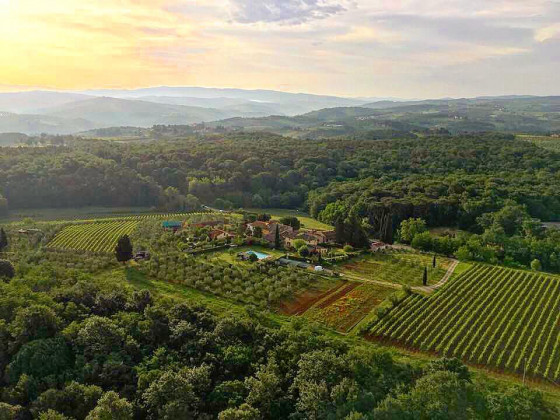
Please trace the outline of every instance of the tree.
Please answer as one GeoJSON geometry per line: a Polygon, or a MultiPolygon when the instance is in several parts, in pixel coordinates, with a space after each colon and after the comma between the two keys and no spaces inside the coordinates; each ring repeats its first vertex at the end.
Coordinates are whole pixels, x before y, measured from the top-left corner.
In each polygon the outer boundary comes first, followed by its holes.
{"type": "Polygon", "coordinates": [[[103,392],[99,386],[93,385],[86,385],[75,382],[71,382],[62,389],[51,388],[41,394],[37,400],[33,404],[33,411],[37,413],[44,412],[48,410],[52,410],[70,417],[78,419],[84,419],[91,410],[95,407],[103,392]]]}
{"type": "Polygon", "coordinates": [[[415,236],[419,234],[427,231],[426,223],[423,219],[419,218],[410,218],[401,222],[399,233],[401,241],[407,243],[411,243],[415,236]]]}
{"type": "Polygon", "coordinates": [[[295,239],[292,243],[293,248],[297,250],[299,250],[302,246],[306,246],[307,244],[305,240],[301,239],[295,239]]]}
{"type": "Polygon", "coordinates": [[[256,220],[260,221],[267,222],[271,220],[271,215],[266,213],[261,213],[256,216],[256,220]]]}
{"type": "Polygon", "coordinates": [[[186,210],[191,211],[196,211],[200,209],[201,205],[200,201],[195,195],[191,194],[187,194],[185,200],[185,202],[186,210]]]}
{"type": "Polygon", "coordinates": [[[353,252],[354,250],[353,246],[348,244],[346,244],[343,248],[344,252],[349,253],[349,252],[353,252]]]}
{"type": "Polygon", "coordinates": [[[223,411],[218,415],[218,420],[258,420],[262,418],[258,410],[252,407],[247,404],[243,404],[238,408],[230,408],[223,411]]]}
{"type": "Polygon", "coordinates": [[[10,262],[6,260],[0,260],[0,279],[8,280],[12,279],[15,275],[15,271],[14,267],[11,262],[10,262]]]}
{"type": "Polygon", "coordinates": [[[115,253],[117,261],[124,263],[123,264],[132,259],[133,253],[133,248],[132,244],[128,235],[124,235],[119,238],[117,245],[115,249],[115,253]]]}
{"type": "Polygon", "coordinates": [[[531,262],[531,269],[534,271],[541,271],[542,269],[542,265],[540,261],[541,260],[535,259],[534,258],[531,262]]]}
{"type": "Polygon", "coordinates": [[[257,262],[258,260],[258,258],[256,254],[252,253],[250,253],[248,257],[248,260],[251,262],[257,262]]]}
{"type": "Polygon", "coordinates": [[[428,281],[428,272],[427,267],[424,267],[423,278],[423,285],[426,286],[428,281]]]}
{"type": "Polygon", "coordinates": [[[478,400],[471,384],[467,381],[460,379],[456,373],[445,371],[437,371],[420,378],[409,392],[389,396],[374,410],[374,417],[381,420],[400,419],[454,419],[487,418],[472,411],[483,408],[483,402],[478,400]]]}
{"type": "Polygon", "coordinates": [[[434,254],[432,263],[432,267],[435,268],[436,268],[436,255],[434,254]]]}
{"type": "Polygon", "coordinates": [[[281,243],[280,236],[279,227],[280,226],[276,225],[275,234],[275,248],[279,249],[280,247],[281,249],[281,243]]]}
{"type": "Polygon", "coordinates": [[[204,365],[196,368],[184,368],[177,372],[171,371],[162,372],[159,377],[154,377],[149,386],[142,394],[142,399],[144,404],[152,418],[158,418],[163,420],[186,419],[193,419],[198,417],[200,407],[203,402],[202,396],[210,390],[211,384],[210,370],[208,366],[204,365]]]}
{"type": "Polygon", "coordinates": [[[11,325],[11,333],[18,343],[23,344],[34,340],[50,338],[55,336],[58,330],[60,324],[60,320],[53,309],[44,305],[31,305],[27,307],[19,309],[14,320],[11,325]]]}
{"type": "Polygon", "coordinates": [[[4,229],[5,228],[0,228],[0,252],[2,252],[7,248],[8,244],[8,240],[7,235],[4,229]]]}
{"type": "Polygon", "coordinates": [[[309,256],[310,254],[309,250],[307,246],[308,245],[305,245],[298,249],[298,252],[300,256],[305,258],[309,256]]]}
{"type": "Polygon", "coordinates": [[[102,396],[99,400],[96,407],[90,412],[86,418],[86,420],[133,420],[133,409],[132,404],[125,399],[120,397],[115,391],[109,391],[102,396]]]}
{"type": "Polygon", "coordinates": [[[57,338],[41,339],[35,340],[23,345],[12,359],[6,371],[9,383],[16,383],[22,375],[29,375],[39,379],[49,377],[50,382],[54,379],[63,378],[63,374],[68,370],[72,369],[74,360],[70,347],[62,337],[55,337],[57,338]]]}
{"type": "Polygon", "coordinates": [[[43,412],[39,414],[38,420],[70,420],[72,419],[54,410],[50,409],[48,410],[43,412]]]}
{"type": "Polygon", "coordinates": [[[253,228],[253,236],[256,238],[262,238],[262,236],[263,232],[261,227],[259,226],[257,226],[253,228]]]}
{"type": "Polygon", "coordinates": [[[251,200],[252,206],[256,208],[261,208],[263,207],[265,203],[262,197],[258,194],[254,194],[251,200]]]}
{"type": "Polygon", "coordinates": [[[295,230],[299,230],[301,226],[301,223],[297,217],[293,216],[288,216],[280,219],[279,222],[282,224],[290,226],[295,230]]]}

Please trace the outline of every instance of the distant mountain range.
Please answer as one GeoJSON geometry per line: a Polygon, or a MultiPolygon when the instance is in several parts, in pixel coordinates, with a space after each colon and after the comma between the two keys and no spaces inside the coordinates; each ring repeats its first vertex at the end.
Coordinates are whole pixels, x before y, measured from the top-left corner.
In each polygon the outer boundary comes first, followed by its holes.
{"type": "Polygon", "coordinates": [[[560,97],[515,96],[404,101],[385,99],[351,98],[262,90],[223,89],[191,87],[156,87],[131,90],[103,90],[75,92],[38,91],[11,93],[0,93],[0,133],[46,134],[70,134],[115,127],[131,127],[148,128],[154,125],[185,125],[204,122],[210,127],[223,127],[227,129],[266,130],[295,136],[345,135],[374,130],[390,133],[396,130],[405,132],[435,128],[444,128],[452,131],[474,131],[495,130],[533,132],[538,133],[559,130],[560,97]]]}
{"type": "Polygon", "coordinates": [[[206,122],[237,117],[261,117],[273,115],[292,116],[324,108],[367,104],[368,99],[353,99],[307,94],[296,94],[265,90],[220,89],[189,87],[159,87],[131,90],[104,90],[77,92],[62,92],[40,91],[9,93],[0,93],[0,132],[16,131],[28,134],[68,134],[96,128],[103,128],[123,125],[128,126],[149,127],[155,124],[190,124],[200,122],[206,122]]]}

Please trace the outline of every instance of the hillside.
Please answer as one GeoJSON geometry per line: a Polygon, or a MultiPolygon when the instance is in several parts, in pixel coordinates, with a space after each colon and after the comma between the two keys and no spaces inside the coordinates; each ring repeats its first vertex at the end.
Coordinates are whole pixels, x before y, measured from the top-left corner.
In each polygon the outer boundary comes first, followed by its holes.
{"type": "Polygon", "coordinates": [[[35,114],[39,110],[48,107],[54,107],[90,98],[90,96],[75,93],[47,91],[31,91],[27,92],[0,93],[0,111],[25,114],[35,114]]]}
{"type": "Polygon", "coordinates": [[[66,118],[61,116],[45,115],[21,114],[23,115],[4,112],[0,112],[0,133],[18,132],[26,134],[38,134],[42,133],[53,134],[70,134],[95,128],[96,124],[83,118],[66,118]]]}
{"type": "Polygon", "coordinates": [[[403,102],[380,101],[357,107],[347,107],[327,108],[290,118],[282,117],[274,117],[246,119],[239,118],[213,123],[214,126],[224,126],[232,129],[259,130],[305,138],[322,136],[363,135],[392,137],[443,129],[452,133],[494,131],[516,132],[536,134],[543,134],[560,131],[560,97],[513,97],[496,98],[484,98],[403,102]]]}
{"type": "Polygon", "coordinates": [[[99,126],[118,126],[122,125],[146,127],[158,124],[188,124],[205,121],[211,121],[226,118],[232,115],[212,108],[191,107],[179,105],[159,104],[144,101],[119,99],[106,97],[100,97],[66,104],[52,108],[48,108],[42,112],[49,116],[69,118],[83,118],[99,126]]]}

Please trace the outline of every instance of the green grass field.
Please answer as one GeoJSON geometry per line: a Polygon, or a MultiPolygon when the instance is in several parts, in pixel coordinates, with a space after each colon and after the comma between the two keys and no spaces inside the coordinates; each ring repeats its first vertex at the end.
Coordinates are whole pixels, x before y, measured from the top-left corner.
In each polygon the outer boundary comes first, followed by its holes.
{"type": "Polygon", "coordinates": [[[248,208],[247,211],[258,213],[266,213],[271,215],[273,220],[277,220],[283,217],[290,216],[295,216],[299,219],[302,224],[302,228],[306,229],[329,230],[333,229],[333,226],[323,223],[313,218],[306,213],[295,210],[281,209],[262,209],[248,208]]]}
{"type": "Polygon", "coordinates": [[[436,259],[436,268],[432,268],[433,255],[415,253],[401,252],[389,252],[385,254],[381,253],[369,254],[361,256],[339,265],[335,270],[339,272],[345,277],[353,280],[362,281],[372,280],[414,286],[422,286],[424,267],[428,267],[428,285],[437,283],[445,274],[452,260],[439,256],[436,259]]]}
{"type": "Polygon", "coordinates": [[[251,250],[261,253],[266,254],[274,258],[278,258],[283,256],[286,254],[283,252],[278,250],[270,249],[265,247],[252,245],[253,246],[243,246],[235,247],[228,249],[222,249],[214,251],[210,251],[203,254],[206,257],[211,261],[214,260],[219,260],[227,263],[234,264],[251,265],[251,262],[239,261],[237,258],[237,254],[241,252],[245,252],[251,250]]]}

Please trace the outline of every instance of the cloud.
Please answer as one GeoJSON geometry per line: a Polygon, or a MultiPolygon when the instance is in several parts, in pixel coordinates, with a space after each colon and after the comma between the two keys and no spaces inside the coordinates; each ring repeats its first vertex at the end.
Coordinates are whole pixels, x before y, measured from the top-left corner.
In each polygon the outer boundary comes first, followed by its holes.
{"type": "Polygon", "coordinates": [[[350,28],[350,30],[343,34],[333,36],[332,40],[337,42],[354,43],[364,42],[365,43],[394,43],[402,40],[401,34],[390,30],[371,26],[357,26],[350,28]]]}
{"type": "Polygon", "coordinates": [[[550,39],[559,38],[560,36],[560,23],[559,23],[541,28],[535,31],[534,39],[539,42],[544,42],[550,39]]]}
{"type": "Polygon", "coordinates": [[[332,0],[231,0],[233,16],[233,20],[240,23],[272,22],[293,25],[304,23],[308,21],[327,18],[327,17],[341,13],[347,10],[345,3],[330,1],[332,0]]]}

